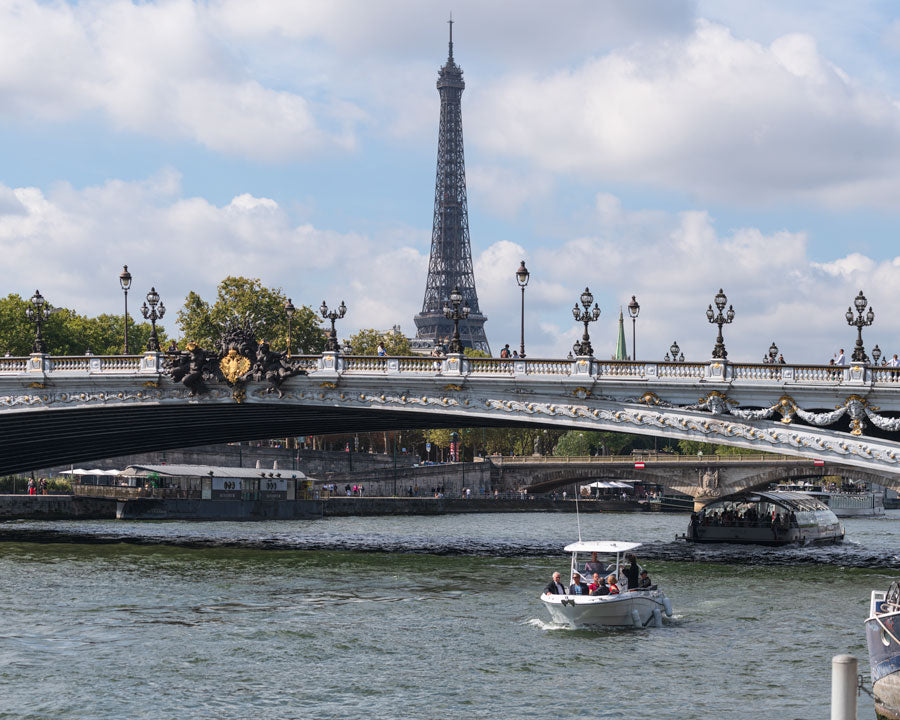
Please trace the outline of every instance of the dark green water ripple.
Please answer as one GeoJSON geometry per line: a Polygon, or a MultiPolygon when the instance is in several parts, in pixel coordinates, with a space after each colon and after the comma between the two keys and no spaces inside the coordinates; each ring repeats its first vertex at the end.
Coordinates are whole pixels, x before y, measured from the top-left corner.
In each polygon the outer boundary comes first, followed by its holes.
{"type": "MultiPolygon", "coordinates": [[[[895,574],[890,565],[863,568],[857,560],[890,558],[900,545],[893,520],[847,522],[849,543],[834,554],[813,550],[812,561],[803,560],[803,551],[760,553],[730,547],[703,559],[665,555],[686,517],[620,515],[582,519],[584,536],[635,539],[653,544],[641,558],[675,602],[676,619],[662,630],[590,632],[554,629],[537,596],[553,570],[567,568],[559,547],[576,535],[571,515],[485,515],[426,518],[346,518],[315,523],[216,524],[156,523],[16,523],[1,530],[42,534],[42,542],[0,542],[0,718],[583,718],[827,718],[831,656],[850,651],[867,668],[863,625],[870,589],[886,587],[895,574]]],[[[870,700],[862,696],[860,718],[874,718],[870,700]]]]}

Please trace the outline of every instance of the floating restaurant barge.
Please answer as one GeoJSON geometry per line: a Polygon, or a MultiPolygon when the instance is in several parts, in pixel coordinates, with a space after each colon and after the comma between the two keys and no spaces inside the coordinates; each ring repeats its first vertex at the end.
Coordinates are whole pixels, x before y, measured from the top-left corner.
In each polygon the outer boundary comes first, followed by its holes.
{"type": "Polygon", "coordinates": [[[768,491],[744,491],[720,499],[707,505],[699,512],[693,513],[685,539],[697,543],[729,543],[777,546],[794,543],[803,544],[837,543],[843,541],[844,529],[837,517],[823,502],[803,493],[768,491]]]}
{"type": "Polygon", "coordinates": [[[893,581],[887,591],[872,591],[870,598],[870,613],[865,623],[869,655],[875,707],[878,718],[885,720],[900,720],[900,638],[900,583],[893,581]]]}

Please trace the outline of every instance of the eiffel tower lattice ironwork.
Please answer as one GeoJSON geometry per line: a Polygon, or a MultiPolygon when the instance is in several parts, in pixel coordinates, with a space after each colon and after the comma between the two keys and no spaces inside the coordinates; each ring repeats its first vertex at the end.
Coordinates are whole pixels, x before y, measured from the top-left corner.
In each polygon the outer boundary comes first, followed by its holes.
{"type": "Polygon", "coordinates": [[[454,288],[458,287],[470,312],[467,318],[460,321],[459,329],[462,345],[490,353],[490,348],[484,330],[485,316],[480,312],[474,277],[468,222],[461,106],[461,96],[465,86],[462,69],[454,62],[451,17],[448,60],[440,70],[437,86],[441,100],[432,242],[428,274],[422,311],[414,317],[418,339],[441,343],[453,335],[453,322],[445,316],[443,308],[454,288]]]}

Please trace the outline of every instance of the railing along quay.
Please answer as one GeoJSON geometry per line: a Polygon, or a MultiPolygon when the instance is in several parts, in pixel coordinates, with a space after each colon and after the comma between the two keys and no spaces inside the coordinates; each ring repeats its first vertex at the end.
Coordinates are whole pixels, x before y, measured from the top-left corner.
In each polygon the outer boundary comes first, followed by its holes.
{"type": "Polygon", "coordinates": [[[687,465],[708,464],[712,465],[727,464],[772,464],[781,465],[793,463],[800,464],[810,464],[808,459],[760,453],[751,455],[665,455],[649,454],[629,456],[507,456],[491,456],[487,458],[497,466],[531,464],[539,465],[574,464],[609,464],[632,465],[636,462],[666,464],[683,464],[687,465]]]}

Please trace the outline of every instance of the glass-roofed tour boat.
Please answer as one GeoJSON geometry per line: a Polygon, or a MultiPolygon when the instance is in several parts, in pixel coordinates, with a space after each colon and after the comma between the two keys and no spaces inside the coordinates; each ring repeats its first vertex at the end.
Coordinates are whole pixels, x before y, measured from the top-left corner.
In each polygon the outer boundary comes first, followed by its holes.
{"type": "MultiPolygon", "coordinates": [[[[646,627],[652,624],[657,627],[662,627],[662,616],[671,617],[673,613],[671,601],[655,584],[645,589],[628,589],[617,594],[605,595],[552,594],[545,592],[541,597],[554,622],[574,628],[614,627],[646,627]]],[[[610,557],[615,554],[615,561],[607,566],[606,562],[601,563],[600,574],[607,573],[619,577],[622,564],[622,554],[639,547],[641,543],[611,541],[579,541],[565,546],[564,551],[571,553],[571,570],[569,577],[578,571],[589,578],[592,571],[591,566],[596,560],[595,554],[610,557]]]]}
{"type": "Polygon", "coordinates": [[[730,543],[768,545],[840,543],[844,537],[844,529],[837,517],[822,501],[803,493],[771,491],[743,491],[722,498],[708,504],[700,511],[692,514],[687,533],[684,537],[687,541],[699,543],[730,543]]]}

